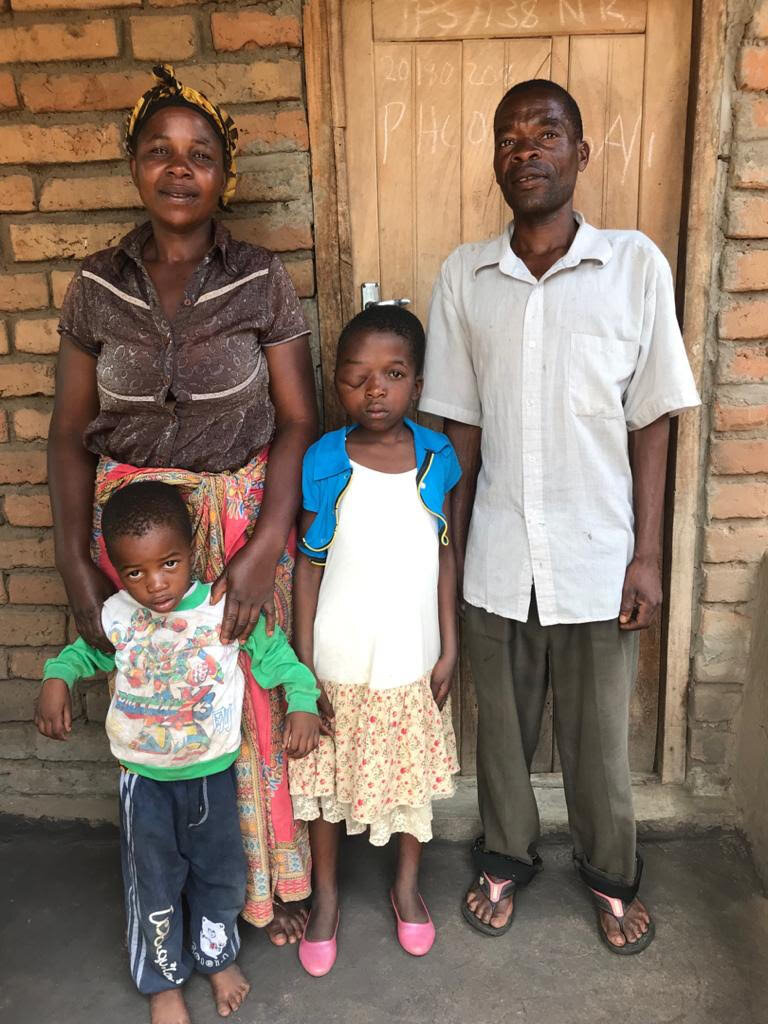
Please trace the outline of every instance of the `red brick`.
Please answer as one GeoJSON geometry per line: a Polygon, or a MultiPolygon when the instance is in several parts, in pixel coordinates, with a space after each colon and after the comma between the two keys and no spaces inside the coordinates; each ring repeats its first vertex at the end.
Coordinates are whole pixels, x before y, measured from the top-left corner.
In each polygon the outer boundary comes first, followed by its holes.
{"type": "Polygon", "coordinates": [[[709,513],[713,519],[745,518],[760,518],[768,516],[768,483],[752,481],[716,481],[709,484],[709,513]]]}
{"type": "Polygon", "coordinates": [[[4,355],[8,354],[9,350],[8,330],[4,321],[0,321],[0,355],[4,355]]]}
{"type": "Polygon", "coordinates": [[[761,438],[752,440],[736,439],[718,439],[712,442],[710,457],[713,473],[729,475],[768,473],[768,439],[761,438]]]}
{"type": "Polygon", "coordinates": [[[768,548],[768,524],[760,522],[723,525],[719,524],[708,527],[704,533],[704,560],[711,562],[758,562],[768,548]]]}
{"type": "Polygon", "coordinates": [[[182,80],[187,84],[222,103],[242,103],[301,98],[302,91],[301,66],[299,60],[283,59],[276,61],[256,61],[245,63],[192,64],[178,70],[182,80]]]}
{"type": "Polygon", "coordinates": [[[211,17],[211,31],[214,48],[219,51],[238,51],[245,48],[285,45],[297,47],[301,45],[301,29],[298,19],[292,16],[274,15],[262,10],[252,8],[235,12],[214,12],[211,17]]]}
{"type": "MultiPolygon", "coordinates": [[[[5,448],[0,451],[0,484],[44,483],[47,478],[46,459],[44,451],[36,450],[11,450],[5,448]]],[[[9,506],[15,499],[16,495],[6,495],[6,518],[11,522],[11,515],[8,511],[9,506]]]]}
{"type": "Polygon", "coordinates": [[[768,196],[732,193],[729,202],[728,236],[735,238],[768,238],[768,196]]]}
{"type": "Polygon", "coordinates": [[[768,299],[746,298],[742,300],[733,300],[722,309],[719,316],[720,337],[727,339],[743,339],[768,337],[768,299]]]}
{"type": "Polygon", "coordinates": [[[157,7],[172,7],[189,5],[190,0],[150,0],[150,5],[157,7]]]}
{"type": "Polygon", "coordinates": [[[0,211],[9,212],[27,212],[35,209],[34,181],[28,175],[11,175],[0,179],[0,211]]]}
{"type": "Polygon", "coordinates": [[[246,157],[239,162],[236,201],[261,202],[287,201],[308,195],[310,191],[308,159],[305,153],[281,154],[246,157]]]}
{"type": "Polygon", "coordinates": [[[47,659],[55,656],[59,651],[59,647],[44,647],[40,648],[21,648],[17,650],[11,650],[9,670],[12,677],[23,679],[40,679],[43,672],[44,663],[47,659]]]}
{"type": "Polygon", "coordinates": [[[277,252],[291,251],[313,248],[312,233],[308,217],[299,204],[285,204],[280,208],[260,213],[248,218],[228,221],[228,226],[235,238],[259,245],[277,252]]]}
{"type": "Polygon", "coordinates": [[[768,140],[737,143],[733,151],[732,163],[735,185],[745,188],[768,188],[768,140]]]}
{"type": "Polygon", "coordinates": [[[85,10],[124,7],[137,7],[141,5],[142,0],[11,0],[11,8],[16,11],[85,10]]]}
{"type": "Polygon", "coordinates": [[[89,21],[69,24],[65,22],[0,28],[0,62],[33,62],[114,57],[118,55],[118,44],[115,23],[110,19],[94,19],[89,21]]]}
{"type": "Polygon", "coordinates": [[[52,178],[44,182],[40,202],[40,209],[44,211],[69,210],[124,209],[141,207],[142,203],[130,176],[126,175],[107,176],[80,178],[52,178]]]}
{"type": "Polygon", "coordinates": [[[714,408],[714,425],[716,430],[725,431],[750,430],[768,426],[768,405],[725,405],[718,402],[714,408]]]}
{"type": "Polygon", "coordinates": [[[726,563],[704,565],[704,579],[703,600],[708,602],[727,603],[737,603],[749,601],[753,595],[757,575],[756,564],[726,563]]]}
{"type": "Polygon", "coordinates": [[[9,523],[14,526],[45,527],[52,525],[52,519],[49,496],[43,492],[18,492],[5,495],[5,516],[9,523]]]}
{"type": "Polygon", "coordinates": [[[302,298],[310,297],[314,295],[315,288],[314,273],[314,261],[310,258],[301,260],[286,260],[285,266],[291,278],[298,295],[302,298]]]}
{"type": "Polygon", "coordinates": [[[13,109],[18,107],[18,100],[14,83],[13,77],[10,72],[1,71],[0,74],[0,110],[4,110],[13,109]]]}
{"type": "Polygon", "coordinates": [[[729,246],[723,262],[723,289],[734,292],[768,289],[768,249],[756,249],[740,250],[729,246]]]}
{"type": "Polygon", "coordinates": [[[27,74],[21,78],[20,89],[26,107],[33,112],[52,111],[102,110],[131,109],[138,97],[152,85],[152,75],[148,72],[134,70],[79,73],[63,73],[27,74]]]}
{"type": "Polygon", "coordinates": [[[757,382],[763,382],[768,376],[768,347],[764,345],[742,346],[721,345],[718,363],[718,381],[722,383],[757,382]]]}
{"type": "Polygon", "coordinates": [[[750,27],[752,34],[758,37],[768,37],[768,0],[759,0],[756,7],[750,27]]]}
{"type": "Polygon", "coordinates": [[[46,126],[31,124],[0,125],[0,164],[20,164],[31,165],[51,163],[79,163],[120,159],[124,155],[121,129],[115,124],[79,124],[71,124],[46,126]]]}
{"type": "Polygon", "coordinates": [[[191,15],[176,15],[172,16],[131,16],[130,25],[133,53],[135,58],[144,60],[157,59],[164,61],[188,58],[195,53],[197,45],[197,34],[195,20],[191,15]]]}
{"type": "Polygon", "coordinates": [[[0,408],[0,443],[7,443],[9,439],[9,434],[8,419],[6,410],[0,408]]]}
{"type": "Polygon", "coordinates": [[[2,372],[0,376],[0,397],[10,397],[40,394],[47,395],[52,395],[54,391],[55,368],[53,363],[22,362],[5,361],[3,365],[2,372]]]}
{"type": "Polygon", "coordinates": [[[55,644],[63,644],[65,639],[65,617],[63,612],[55,609],[37,609],[33,611],[7,606],[0,610],[0,643],[20,645],[55,644]]]}
{"type": "Polygon", "coordinates": [[[237,119],[240,149],[242,153],[261,153],[296,150],[307,151],[309,146],[307,122],[303,108],[254,114],[238,114],[237,119]]]}
{"type": "Polygon", "coordinates": [[[47,440],[51,416],[50,411],[34,409],[15,409],[12,414],[12,419],[16,441],[28,441],[47,440]]]}
{"type": "Polygon", "coordinates": [[[14,345],[16,352],[39,354],[54,354],[58,351],[59,343],[59,335],[57,330],[58,320],[54,318],[36,318],[17,321],[15,328],[14,345]]]}
{"type": "MultiPolygon", "coordinates": [[[[53,538],[48,534],[40,537],[16,536],[9,537],[4,534],[0,537],[0,568],[31,567],[41,567],[50,568],[54,566],[54,553],[53,538]]],[[[17,639],[11,643],[18,643],[17,639]]]]}
{"type": "Polygon", "coordinates": [[[768,47],[752,45],[743,46],[740,55],[738,78],[739,85],[745,89],[757,91],[768,89],[768,47]]]}
{"type": "Polygon", "coordinates": [[[54,259],[82,259],[87,253],[102,249],[116,244],[134,224],[128,223],[95,223],[75,224],[47,223],[29,224],[10,224],[10,236],[14,257],[18,262],[54,259]]]}
{"type": "Polygon", "coordinates": [[[761,139],[768,136],[768,96],[757,93],[739,93],[735,99],[735,134],[738,139],[761,139]]]}
{"type": "Polygon", "coordinates": [[[75,273],[74,271],[51,271],[51,287],[54,307],[60,309],[67,289],[75,273]]]}
{"type": "Polygon", "coordinates": [[[0,274],[0,310],[12,312],[35,309],[47,306],[49,300],[47,283],[44,275],[36,272],[31,274],[0,274]]]}
{"type": "Polygon", "coordinates": [[[10,600],[13,604],[28,605],[67,605],[67,600],[66,592],[60,576],[56,573],[31,573],[15,572],[9,575],[8,588],[10,600]]]}

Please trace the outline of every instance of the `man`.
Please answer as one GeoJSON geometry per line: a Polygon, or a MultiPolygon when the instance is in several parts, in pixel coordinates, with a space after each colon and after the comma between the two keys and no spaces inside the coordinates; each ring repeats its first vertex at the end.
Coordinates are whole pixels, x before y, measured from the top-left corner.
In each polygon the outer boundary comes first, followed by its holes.
{"type": "Polygon", "coordinates": [[[502,935],[512,923],[515,892],[538,871],[539,817],[529,775],[549,679],[553,688],[555,725],[576,862],[598,908],[600,936],[614,953],[639,953],[654,937],[653,923],[637,895],[643,865],[637,853],[628,754],[629,703],[637,662],[637,631],[648,627],[661,600],[660,545],[670,416],[699,402],[676,320],[671,270],[654,243],[636,231],[597,231],[573,210],[573,191],[590,158],[577,104],[566,90],[546,80],[516,84],[501,100],[494,119],[496,180],[514,216],[514,226],[489,243],[462,245],[446,259],[435,287],[430,311],[423,410],[442,416],[465,473],[452,498],[453,536],[466,607],[466,631],[479,708],[478,791],[484,834],[472,847],[480,878],[470,887],[462,910],[469,923],[486,934],[502,935]]]}

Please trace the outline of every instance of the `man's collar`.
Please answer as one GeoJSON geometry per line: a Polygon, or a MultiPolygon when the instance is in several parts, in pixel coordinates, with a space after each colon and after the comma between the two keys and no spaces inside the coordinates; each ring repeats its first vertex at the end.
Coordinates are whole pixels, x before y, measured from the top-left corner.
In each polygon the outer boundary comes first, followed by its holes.
{"type": "MultiPolygon", "coordinates": [[[[127,258],[137,263],[141,261],[143,249],[152,232],[151,221],[146,221],[125,235],[116,246],[112,258],[117,266],[121,265],[127,258]]],[[[221,257],[225,268],[230,275],[234,275],[238,273],[239,268],[236,261],[232,236],[228,229],[218,220],[214,220],[214,238],[211,251],[217,250],[221,253],[221,257]]]]}
{"type": "MultiPolygon", "coordinates": [[[[568,251],[555,265],[561,267],[572,267],[585,260],[594,260],[604,266],[612,257],[612,246],[602,231],[587,223],[582,214],[574,210],[574,218],[579,226],[568,251]]],[[[519,271],[524,265],[511,248],[511,241],[514,230],[514,222],[510,222],[501,235],[489,241],[481,250],[473,266],[473,278],[483,268],[498,265],[501,271],[511,276],[519,276],[519,271]]]]}

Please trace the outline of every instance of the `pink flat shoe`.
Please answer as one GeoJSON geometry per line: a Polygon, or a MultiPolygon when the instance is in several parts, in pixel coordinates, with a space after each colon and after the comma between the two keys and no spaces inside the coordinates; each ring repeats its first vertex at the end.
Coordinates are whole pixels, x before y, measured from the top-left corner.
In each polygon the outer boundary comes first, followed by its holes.
{"type": "Polygon", "coordinates": [[[415,923],[405,922],[401,920],[391,889],[390,898],[397,922],[397,938],[402,948],[408,953],[414,956],[425,956],[431,949],[435,939],[435,928],[428,911],[420,894],[419,899],[428,918],[426,923],[415,923]]]}
{"type": "Polygon", "coordinates": [[[326,975],[334,966],[337,955],[337,935],[339,923],[339,914],[338,914],[333,936],[330,940],[312,941],[305,939],[306,932],[309,922],[309,916],[305,925],[304,934],[299,943],[298,954],[301,965],[311,976],[318,977],[326,975]]]}

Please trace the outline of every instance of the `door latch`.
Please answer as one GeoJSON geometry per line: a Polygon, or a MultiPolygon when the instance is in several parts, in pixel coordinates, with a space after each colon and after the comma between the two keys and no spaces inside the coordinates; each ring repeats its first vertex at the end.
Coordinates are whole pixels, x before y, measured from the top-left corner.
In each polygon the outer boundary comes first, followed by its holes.
{"type": "Polygon", "coordinates": [[[410,305],[411,299],[403,297],[395,299],[383,300],[380,297],[380,286],[379,282],[364,282],[361,286],[361,307],[363,310],[373,305],[382,305],[403,306],[410,305]]]}

